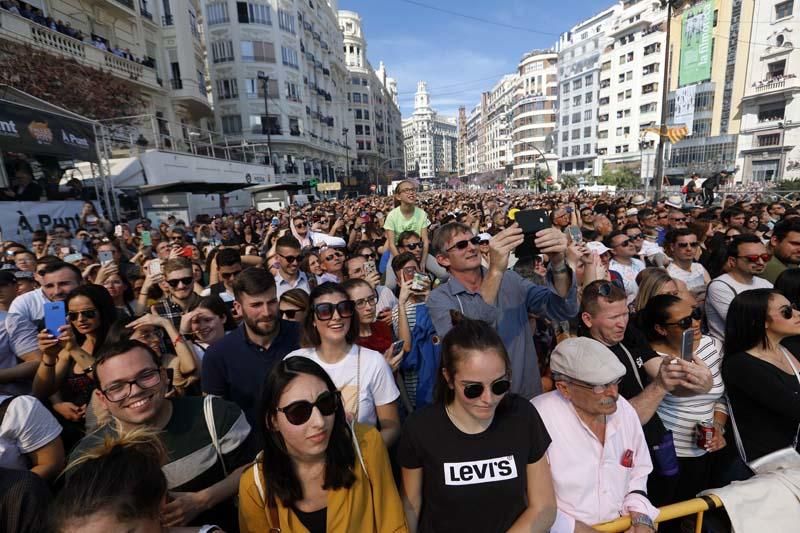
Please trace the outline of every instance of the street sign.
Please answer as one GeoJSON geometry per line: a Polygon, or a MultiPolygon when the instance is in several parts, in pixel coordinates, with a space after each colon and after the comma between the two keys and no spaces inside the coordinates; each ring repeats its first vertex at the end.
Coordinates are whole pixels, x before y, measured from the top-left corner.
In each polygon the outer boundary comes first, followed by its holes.
{"type": "Polygon", "coordinates": [[[326,182],[322,183],[318,183],[316,186],[317,190],[321,192],[325,192],[340,191],[341,189],[341,183],[337,182],[326,182]]]}
{"type": "Polygon", "coordinates": [[[552,185],[554,182],[554,180],[552,176],[550,176],[545,179],[547,180],[545,180],[548,185],[552,185]]]}

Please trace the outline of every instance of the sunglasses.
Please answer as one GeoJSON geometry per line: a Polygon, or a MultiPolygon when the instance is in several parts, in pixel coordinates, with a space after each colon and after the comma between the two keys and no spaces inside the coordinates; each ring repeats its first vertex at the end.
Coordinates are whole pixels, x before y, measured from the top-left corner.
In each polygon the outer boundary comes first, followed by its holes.
{"type": "Polygon", "coordinates": [[[414,243],[409,243],[404,245],[403,248],[407,249],[408,250],[415,250],[422,247],[423,246],[422,242],[418,242],[414,243]]]}
{"type": "Polygon", "coordinates": [[[629,239],[633,241],[634,240],[642,240],[643,238],[643,234],[641,233],[637,233],[639,234],[629,235],[628,234],[629,239]]]}
{"type": "Polygon", "coordinates": [[[326,256],[324,259],[326,261],[330,261],[338,257],[342,257],[345,255],[344,254],[340,252],[336,252],[331,255],[326,256]]]}
{"type": "Polygon", "coordinates": [[[81,316],[87,319],[95,319],[98,313],[97,309],[89,309],[81,311],[69,312],[67,315],[70,321],[75,321],[81,316]]]}
{"type": "Polygon", "coordinates": [[[672,223],[673,222],[679,223],[683,222],[686,222],[687,219],[685,217],[683,218],[674,218],[670,219],[672,223]]]}
{"type": "Polygon", "coordinates": [[[610,282],[604,282],[598,286],[597,292],[599,296],[608,297],[611,293],[614,286],[624,290],[624,286],[621,281],[615,280],[610,282]]]}
{"type": "Polygon", "coordinates": [[[188,287],[193,285],[194,281],[193,277],[189,276],[191,277],[186,277],[182,278],[167,280],[168,285],[173,288],[177,288],[181,284],[188,287]]]}
{"type": "MultiPolygon", "coordinates": [[[[510,390],[511,382],[508,378],[503,377],[493,382],[490,386],[491,393],[497,396],[502,396],[510,390]]],[[[470,383],[465,385],[464,386],[464,396],[469,399],[474,399],[479,398],[483,393],[486,387],[481,383],[470,383]]]]}
{"type": "Polygon", "coordinates": [[[792,304],[781,307],[780,313],[783,318],[787,320],[792,318],[794,311],[798,310],[796,304],[792,304]]]}
{"type": "Polygon", "coordinates": [[[328,321],[332,319],[334,314],[334,311],[337,312],[340,318],[348,318],[352,317],[355,311],[355,303],[351,300],[345,300],[336,304],[328,303],[319,303],[314,306],[314,313],[317,319],[321,321],[328,321]]]}
{"type": "Polygon", "coordinates": [[[765,263],[769,262],[772,256],[771,254],[765,253],[763,254],[749,255],[737,256],[738,258],[742,258],[746,259],[749,263],[756,263],[760,260],[765,263]]]}
{"type": "Polygon", "coordinates": [[[237,270],[239,271],[232,272],[228,272],[224,273],[220,272],[220,276],[224,279],[229,279],[234,277],[238,275],[243,271],[241,270],[237,270]]]}
{"type": "Polygon", "coordinates": [[[302,310],[293,309],[291,310],[280,310],[281,316],[287,318],[291,320],[295,319],[296,315],[298,312],[302,312],[302,310]]]}
{"type": "Polygon", "coordinates": [[[302,400],[293,402],[282,408],[277,408],[277,411],[282,412],[290,423],[297,426],[305,424],[310,418],[314,407],[316,406],[322,416],[329,416],[334,414],[338,405],[339,396],[338,392],[334,393],[329,391],[326,391],[321,393],[313,403],[306,400],[302,400]]]}
{"type": "Polygon", "coordinates": [[[377,255],[373,253],[368,253],[370,254],[361,254],[361,257],[365,258],[367,260],[373,260],[377,259],[377,255]]]}
{"type": "Polygon", "coordinates": [[[693,321],[701,320],[702,316],[702,310],[699,308],[695,308],[690,315],[679,320],[675,322],[668,323],[664,323],[665,326],[676,325],[685,330],[691,328],[693,321]]]}
{"type": "Polygon", "coordinates": [[[284,259],[289,263],[291,264],[299,261],[300,260],[300,256],[285,256],[281,254],[276,254],[278,255],[284,259]]]}
{"type": "Polygon", "coordinates": [[[625,247],[631,244],[631,239],[629,238],[623,241],[619,242],[615,247],[625,247]]]}
{"type": "Polygon", "coordinates": [[[294,224],[294,226],[297,228],[303,228],[307,227],[307,223],[305,222],[299,222],[294,224]]]}
{"type": "Polygon", "coordinates": [[[699,247],[700,244],[697,242],[679,242],[674,244],[680,248],[687,248],[692,247],[690,248],[695,248],[699,247]]]}
{"type": "Polygon", "coordinates": [[[470,239],[462,240],[457,242],[452,246],[446,249],[447,253],[454,249],[463,250],[467,248],[469,244],[475,245],[475,246],[479,245],[481,240],[478,236],[475,236],[470,239]]]}

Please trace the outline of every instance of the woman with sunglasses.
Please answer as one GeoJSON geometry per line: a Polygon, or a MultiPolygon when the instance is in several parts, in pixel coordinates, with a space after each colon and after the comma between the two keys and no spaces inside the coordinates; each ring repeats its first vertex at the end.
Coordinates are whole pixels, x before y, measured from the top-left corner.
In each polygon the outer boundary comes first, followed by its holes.
{"type": "Polygon", "coordinates": [[[354,278],[348,280],[342,284],[342,288],[347,292],[350,298],[355,304],[358,319],[359,335],[355,343],[364,348],[374,350],[380,353],[386,352],[392,344],[393,338],[391,327],[387,323],[377,320],[377,311],[378,297],[374,288],[363,279],[354,278]]]}
{"type": "MultiPolygon", "coordinates": [[[[798,447],[798,431],[800,424],[800,360],[780,345],[784,339],[800,334],[800,314],[785,296],[772,289],[756,289],[740,293],[733,300],[728,310],[724,346],[727,353],[721,371],[725,382],[732,419],[738,429],[742,445],[740,452],[744,461],[749,462],[788,446],[798,447]]],[[[738,480],[752,475],[742,468],[738,480]]]]}
{"type": "Polygon", "coordinates": [[[95,359],[106,339],[107,333],[117,314],[112,298],[104,287],[97,285],[82,285],[70,292],[64,300],[67,316],[68,325],[61,326],[59,337],[51,335],[45,328],[38,335],[39,348],[42,354],[42,359],[33,382],[33,394],[43,400],[49,398],[58,419],[64,428],[63,438],[65,443],[65,449],[69,449],[83,436],[86,411],[95,386],[93,375],[95,359]]]}
{"type": "Polygon", "coordinates": [[[257,423],[264,445],[254,464],[242,474],[239,487],[239,530],[246,533],[274,531],[321,533],[327,531],[408,532],[401,502],[394,481],[386,449],[377,431],[369,426],[356,424],[351,428],[348,423],[340,392],[326,371],[316,363],[304,357],[289,357],[275,365],[267,378],[263,391],[257,423]]]}
{"type": "Polygon", "coordinates": [[[510,364],[504,344],[492,327],[483,322],[454,317],[454,326],[442,340],[440,369],[434,403],[412,413],[406,421],[398,452],[398,460],[401,466],[406,515],[411,531],[436,532],[478,531],[483,532],[528,531],[547,532],[556,516],[556,503],[551,475],[545,455],[551,439],[537,411],[529,401],[509,392],[511,385],[510,364]]]}
{"type": "Polygon", "coordinates": [[[399,391],[394,381],[391,369],[381,353],[356,345],[360,329],[355,303],[341,286],[333,283],[323,283],[310,294],[311,311],[306,315],[301,344],[306,347],[291,353],[286,357],[297,356],[308,357],[322,366],[342,393],[346,413],[352,421],[375,426],[379,424],[384,441],[389,446],[398,438],[400,428],[397,402],[399,391]]]}
{"type": "Polygon", "coordinates": [[[686,295],[684,299],[668,294],[653,296],[639,315],[642,328],[652,348],[659,356],[670,360],[691,358],[693,364],[685,379],[691,382],[710,378],[711,388],[699,394],[685,388],[679,388],[665,395],[657,411],[666,428],[673,433],[675,448],[678,459],[679,469],[675,498],[679,501],[693,498],[697,493],[711,487],[712,453],[725,447],[724,430],[728,415],[726,403],[723,398],[725,390],[721,374],[722,356],[722,344],[713,337],[702,335],[700,328],[702,313],[700,308],[695,306],[691,295],[686,295]],[[698,426],[707,423],[714,425],[714,437],[705,441],[702,446],[698,445],[698,426]],[[689,354],[683,353],[683,336],[686,331],[691,332],[691,348],[689,354]]]}
{"type": "Polygon", "coordinates": [[[309,307],[309,294],[303,289],[296,288],[286,291],[280,296],[279,309],[282,318],[289,321],[304,323],[309,307]]]}
{"type": "MultiPolygon", "coordinates": [[[[786,297],[790,304],[796,307],[800,307],[800,269],[794,268],[788,268],[781,273],[776,280],[774,285],[774,289],[786,297]]],[[[781,343],[786,348],[793,354],[800,355],[800,335],[785,338],[781,343]]]]}

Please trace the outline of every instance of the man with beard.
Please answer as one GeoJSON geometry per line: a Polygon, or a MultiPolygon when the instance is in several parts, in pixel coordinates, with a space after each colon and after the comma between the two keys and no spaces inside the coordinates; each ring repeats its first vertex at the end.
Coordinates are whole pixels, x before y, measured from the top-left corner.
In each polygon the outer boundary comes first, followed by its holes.
{"type": "Polygon", "coordinates": [[[774,284],[781,273],[788,268],[797,268],[800,263],[800,221],[795,219],[778,222],[774,227],[770,241],[770,251],[774,254],[760,276],[774,284]]]}
{"type": "Polygon", "coordinates": [[[179,328],[182,315],[193,309],[201,299],[194,291],[194,281],[191,261],[184,257],[179,257],[168,260],[163,267],[164,280],[168,284],[169,292],[164,298],[152,307],[152,312],[172,321],[176,328],[179,328]]]}
{"type": "Polygon", "coordinates": [[[289,353],[299,348],[300,327],[298,323],[283,320],[279,318],[277,291],[274,277],[262,268],[250,267],[236,277],[233,287],[235,301],[234,306],[238,315],[243,317],[243,322],[239,327],[209,347],[204,355],[202,369],[202,387],[205,394],[218,396],[235,403],[242,409],[251,425],[255,423],[257,406],[260,400],[261,386],[272,367],[289,353]]]}

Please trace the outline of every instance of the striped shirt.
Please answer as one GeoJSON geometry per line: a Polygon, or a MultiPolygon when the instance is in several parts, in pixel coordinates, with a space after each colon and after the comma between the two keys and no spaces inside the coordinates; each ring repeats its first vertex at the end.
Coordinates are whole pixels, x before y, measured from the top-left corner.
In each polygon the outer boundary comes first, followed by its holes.
{"type": "MultiPolygon", "coordinates": [[[[713,337],[703,335],[694,355],[702,360],[709,368],[712,375],[713,384],[711,389],[708,393],[685,397],[681,397],[668,393],[662,401],[657,410],[659,416],[667,429],[673,432],[676,453],[678,457],[698,457],[707,453],[705,449],[696,446],[695,425],[700,422],[713,420],[715,411],[728,412],[727,405],[723,397],[725,390],[722,379],[721,370],[723,356],[721,342],[713,337]]],[[[674,357],[663,353],[658,353],[663,357],[674,357]]]]}

